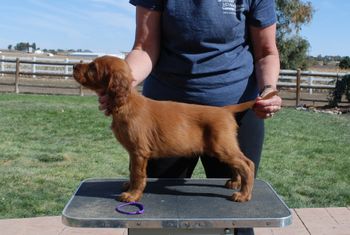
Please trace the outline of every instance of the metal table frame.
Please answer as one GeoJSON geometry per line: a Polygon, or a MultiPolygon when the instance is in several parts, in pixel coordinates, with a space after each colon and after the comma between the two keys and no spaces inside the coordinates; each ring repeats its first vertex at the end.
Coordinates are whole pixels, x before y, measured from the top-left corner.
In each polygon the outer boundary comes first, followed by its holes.
{"type": "Polygon", "coordinates": [[[235,191],[224,187],[226,179],[148,179],[147,186],[140,202],[144,205],[145,211],[142,215],[126,215],[118,213],[115,208],[122,203],[115,200],[122,191],[122,186],[126,179],[87,179],[82,182],[62,212],[62,220],[65,225],[75,227],[90,227],[129,228],[129,235],[148,234],[159,235],[168,234],[175,235],[216,234],[225,235],[233,234],[232,228],[243,227],[284,227],[292,223],[290,210],[269,184],[261,180],[255,180],[252,199],[248,202],[242,203],[233,202],[227,199],[235,191]]]}

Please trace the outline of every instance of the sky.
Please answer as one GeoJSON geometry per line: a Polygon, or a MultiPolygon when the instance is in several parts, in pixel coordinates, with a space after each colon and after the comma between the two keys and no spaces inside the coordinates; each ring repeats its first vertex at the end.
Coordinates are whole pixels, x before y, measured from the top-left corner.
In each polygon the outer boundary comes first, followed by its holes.
{"type": "MultiPolygon", "coordinates": [[[[10,45],[15,45],[19,42],[36,43],[37,47],[49,49],[88,49],[94,52],[109,53],[125,52],[130,50],[134,41],[135,18],[135,8],[125,0],[1,0],[0,9],[0,49],[5,49],[10,45]]],[[[302,28],[301,35],[308,40],[311,45],[309,54],[314,56],[321,55],[331,55],[350,56],[350,28],[349,23],[350,13],[350,0],[310,0],[315,10],[314,17],[311,23],[302,28]]]]}

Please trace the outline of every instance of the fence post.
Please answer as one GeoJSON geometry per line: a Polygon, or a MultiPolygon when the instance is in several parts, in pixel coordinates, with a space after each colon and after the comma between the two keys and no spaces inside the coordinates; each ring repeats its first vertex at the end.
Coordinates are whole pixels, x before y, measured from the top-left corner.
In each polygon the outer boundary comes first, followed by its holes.
{"type": "Polygon", "coordinates": [[[83,86],[79,84],[80,85],[79,88],[79,92],[80,96],[84,96],[83,87],[83,86]]]}
{"type": "Polygon", "coordinates": [[[300,102],[300,98],[301,88],[300,86],[301,82],[301,69],[297,69],[296,84],[296,106],[299,106],[300,102]]]}
{"type": "MultiPolygon", "coordinates": [[[[68,65],[65,65],[64,69],[64,73],[67,74],[68,74],[68,65]]],[[[67,63],[69,63],[69,59],[67,57],[65,60],[65,63],[69,64],[67,63]]],[[[63,79],[67,80],[69,77],[67,76],[63,79]]]]}
{"type": "MultiPolygon", "coordinates": [[[[5,70],[5,65],[4,67],[5,62],[3,61],[1,61],[1,66],[0,70],[1,68],[0,72],[6,71],[5,70]]],[[[5,60],[5,56],[3,54],[1,57],[2,60],[5,60]]],[[[3,72],[2,74],[1,72],[1,76],[4,76],[3,72]]]]}
{"type": "MultiPolygon", "coordinates": [[[[36,59],[35,55],[32,59],[33,62],[32,67],[32,73],[36,73],[36,66],[35,61],[36,63],[36,59]]],[[[33,78],[36,78],[36,75],[32,75],[33,78]]]]}
{"type": "Polygon", "coordinates": [[[18,94],[19,92],[19,83],[20,67],[20,62],[19,58],[16,58],[16,66],[15,81],[15,93],[18,94]]]}
{"type": "MultiPolygon", "coordinates": [[[[83,87],[80,83],[79,85],[79,92],[80,96],[84,96],[83,87]]],[[[83,63],[83,60],[80,60],[80,63],[83,63]]]]}
{"type": "MultiPolygon", "coordinates": [[[[309,86],[312,87],[314,79],[314,78],[310,76],[309,79],[309,86]]],[[[309,88],[309,94],[312,95],[313,93],[313,88],[309,88]]]]}

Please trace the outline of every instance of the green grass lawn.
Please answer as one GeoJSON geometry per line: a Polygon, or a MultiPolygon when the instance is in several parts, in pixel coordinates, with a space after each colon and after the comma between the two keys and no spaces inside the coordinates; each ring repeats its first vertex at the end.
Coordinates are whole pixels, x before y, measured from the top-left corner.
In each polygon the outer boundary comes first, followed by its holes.
{"type": "MultiPolygon", "coordinates": [[[[59,96],[0,94],[0,218],[25,217],[48,215],[59,215],[81,180],[93,177],[128,177],[128,158],[126,153],[115,140],[109,127],[111,121],[98,110],[97,97],[59,96]]],[[[350,206],[350,118],[345,116],[335,116],[297,111],[293,109],[283,109],[278,115],[266,122],[266,139],[261,166],[258,177],[271,183],[276,190],[284,199],[289,207],[311,207],[350,206]]],[[[204,178],[202,167],[197,167],[194,177],[204,178]]]]}

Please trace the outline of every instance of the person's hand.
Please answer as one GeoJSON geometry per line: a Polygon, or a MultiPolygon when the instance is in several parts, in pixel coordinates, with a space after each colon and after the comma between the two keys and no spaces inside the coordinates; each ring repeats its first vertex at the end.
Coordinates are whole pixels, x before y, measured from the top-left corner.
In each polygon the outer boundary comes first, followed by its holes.
{"type": "Polygon", "coordinates": [[[270,90],[264,91],[261,96],[258,97],[254,106],[253,109],[258,117],[264,119],[273,117],[273,115],[281,109],[282,101],[282,99],[278,96],[277,92],[275,95],[269,96],[269,93],[275,91],[271,88],[268,88],[272,90],[270,90]]]}
{"type": "Polygon", "coordinates": [[[111,115],[111,110],[109,108],[110,104],[109,103],[109,98],[107,94],[103,93],[97,93],[98,97],[99,106],[99,110],[105,112],[103,113],[107,116],[111,115]]]}

